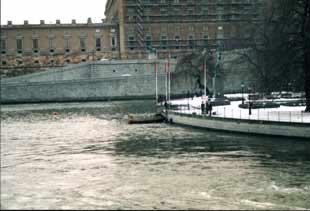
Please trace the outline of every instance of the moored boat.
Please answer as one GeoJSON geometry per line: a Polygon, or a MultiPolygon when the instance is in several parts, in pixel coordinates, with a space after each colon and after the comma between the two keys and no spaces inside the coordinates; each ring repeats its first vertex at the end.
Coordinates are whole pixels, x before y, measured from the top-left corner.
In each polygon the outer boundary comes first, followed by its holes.
{"type": "Polygon", "coordinates": [[[128,121],[128,124],[148,124],[161,123],[165,121],[165,117],[163,115],[159,114],[154,114],[156,115],[146,116],[131,116],[128,121]]]}

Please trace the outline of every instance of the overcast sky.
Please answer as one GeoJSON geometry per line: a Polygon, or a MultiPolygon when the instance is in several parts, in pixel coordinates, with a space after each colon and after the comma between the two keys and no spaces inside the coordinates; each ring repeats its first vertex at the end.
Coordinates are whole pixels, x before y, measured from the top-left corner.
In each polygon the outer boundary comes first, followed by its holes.
{"type": "Polygon", "coordinates": [[[105,18],[104,14],[105,8],[105,4],[107,0],[1,0],[1,25],[6,24],[8,20],[13,21],[13,24],[22,24],[24,20],[28,20],[30,24],[38,24],[41,20],[45,20],[46,23],[55,23],[56,19],[60,19],[62,23],[70,23],[72,19],[76,19],[78,23],[86,23],[88,17],[92,18],[93,22],[101,22],[101,19],[105,18]]]}

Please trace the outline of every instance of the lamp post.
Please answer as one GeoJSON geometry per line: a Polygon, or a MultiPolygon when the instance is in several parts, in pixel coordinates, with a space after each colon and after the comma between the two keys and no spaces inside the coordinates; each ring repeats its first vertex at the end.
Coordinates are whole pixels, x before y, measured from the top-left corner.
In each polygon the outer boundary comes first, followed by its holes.
{"type": "Polygon", "coordinates": [[[204,99],[206,99],[207,93],[207,79],[206,81],[207,75],[207,69],[206,64],[207,66],[206,62],[207,64],[207,51],[205,47],[203,52],[204,56],[204,99]]]}
{"type": "Polygon", "coordinates": [[[242,82],[241,86],[242,90],[242,105],[244,105],[244,88],[245,86],[243,82],[242,82]]]}
{"type": "MultiPolygon", "coordinates": [[[[253,102],[252,104],[251,99],[249,96],[249,115],[252,115],[252,108],[253,102]]],[[[249,93],[251,93],[252,90],[249,86],[248,91],[249,89],[249,93]]]]}
{"type": "Polygon", "coordinates": [[[213,98],[217,98],[219,94],[217,92],[217,87],[216,85],[218,74],[220,70],[220,66],[222,54],[222,47],[223,47],[221,42],[219,40],[217,44],[216,55],[216,62],[214,75],[213,80],[213,98]]]}

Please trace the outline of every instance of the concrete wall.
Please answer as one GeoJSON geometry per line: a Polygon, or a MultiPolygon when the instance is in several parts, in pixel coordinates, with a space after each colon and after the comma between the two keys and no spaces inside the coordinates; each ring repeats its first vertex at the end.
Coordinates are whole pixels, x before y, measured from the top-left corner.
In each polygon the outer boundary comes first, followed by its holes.
{"type": "MultiPolygon", "coordinates": [[[[121,97],[132,98],[139,96],[153,96],[155,92],[154,60],[112,60],[106,61],[90,62],[77,65],[70,65],[63,68],[55,68],[47,71],[11,78],[6,78],[1,80],[1,102],[30,102],[37,101],[41,102],[57,100],[57,101],[66,100],[76,100],[76,101],[88,99],[112,99],[121,97]],[[128,82],[128,86],[123,85],[123,81],[128,82]],[[99,90],[105,90],[100,92],[99,90]]],[[[224,65],[225,79],[224,86],[226,92],[238,91],[242,81],[249,82],[249,70],[244,62],[235,66],[235,58],[231,52],[224,56],[224,65]]],[[[171,63],[172,76],[171,87],[172,95],[186,94],[189,90],[192,93],[197,91],[197,80],[191,76],[187,75],[176,75],[174,71],[176,62],[174,59],[171,63]]],[[[160,94],[165,94],[165,60],[157,60],[157,67],[160,76],[159,81],[160,94]]]]}
{"type": "MultiPolygon", "coordinates": [[[[54,102],[73,101],[96,100],[133,99],[147,97],[155,99],[155,81],[153,76],[141,76],[139,77],[129,77],[105,79],[97,79],[74,81],[46,82],[22,84],[23,83],[15,84],[8,84],[1,87],[1,101],[4,103],[36,102],[54,102]]],[[[164,94],[164,80],[160,80],[159,85],[159,89],[160,93],[164,94]]]]}
{"type": "MultiPolygon", "coordinates": [[[[111,61],[107,61],[93,62],[85,63],[77,65],[70,65],[63,68],[54,68],[48,71],[21,76],[12,78],[8,78],[2,79],[2,83],[16,83],[25,82],[29,83],[34,82],[54,82],[73,80],[96,79],[101,79],[118,77],[128,75],[133,76],[137,76],[154,75],[154,66],[155,62],[148,60],[132,60],[124,61],[115,60],[111,61]]],[[[160,73],[164,73],[164,60],[157,60],[157,68],[160,73]]],[[[172,65],[171,69],[173,70],[174,66],[172,65]]]]}
{"type": "Polygon", "coordinates": [[[227,119],[207,117],[203,117],[183,114],[169,113],[168,119],[172,119],[173,123],[190,126],[218,130],[231,131],[236,132],[256,134],[271,135],[293,137],[310,138],[310,134],[309,129],[310,124],[293,123],[273,122],[249,120],[243,120],[227,119]]]}
{"type": "MultiPolygon", "coordinates": [[[[91,100],[124,99],[132,99],[146,97],[151,97],[155,99],[155,84],[154,63],[151,61],[128,61],[106,61],[73,66],[62,69],[54,69],[46,72],[38,73],[7,79],[3,79],[1,85],[1,103],[34,102],[71,101],[91,100]]],[[[158,86],[159,94],[165,95],[165,82],[164,65],[163,61],[158,61],[157,67],[159,72],[158,79],[158,86]]],[[[181,86],[178,93],[186,93],[181,86]]]]}

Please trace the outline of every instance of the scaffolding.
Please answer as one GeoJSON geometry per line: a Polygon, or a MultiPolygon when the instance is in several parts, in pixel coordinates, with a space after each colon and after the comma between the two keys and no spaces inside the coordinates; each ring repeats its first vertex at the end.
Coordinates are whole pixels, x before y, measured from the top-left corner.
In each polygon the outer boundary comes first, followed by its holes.
{"type": "Polygon", "coordinates": [[[136,0],[136,25],[135,29],[136,33],[136,36],[138,47],[140,50],[140,52],[144,53],[146,49],[145,40],[145,36],[143,23],[143,19],[144,13],[143,4],[142,0],[136,0]]]}

